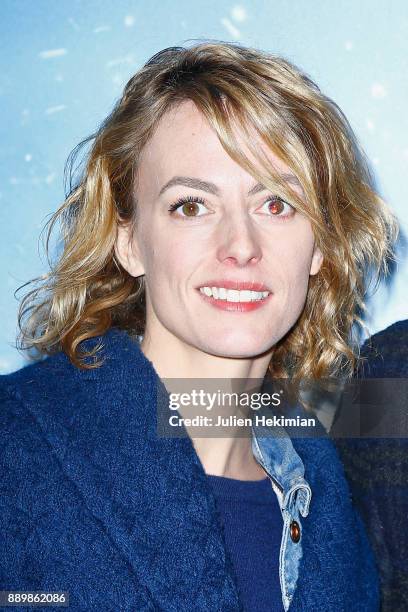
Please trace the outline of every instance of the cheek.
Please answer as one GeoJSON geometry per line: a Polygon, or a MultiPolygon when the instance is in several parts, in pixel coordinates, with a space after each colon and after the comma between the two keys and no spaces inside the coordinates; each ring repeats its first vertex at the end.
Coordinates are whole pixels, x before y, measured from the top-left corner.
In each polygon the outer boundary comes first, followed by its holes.
{"type": "Polygon", "coordinates": [[[313,239],[308,236],[300,236],[298,240],[287,242],[281,245],[279,257],[280,264],[280,279],[284,289],[289,308],[297,310],[304,304],[306,297],[310,274],[313,252],[313,239]]]}
{"type": "Polygon", "coordinates": [[[179,293],[184,281],[188,280],[189,276],[197,267],[196,263],[197,259],[196,255],[197,245],[191,242],[191,240],[187,241],[174,236],[164,231],[158,231],[156,236],[150,234],[150,236],[144,235],[143,250],[142,248],[145,272],[145,278],[150,294],[159,293],[164,287],[171,288],[173,296],[179,293]]]}
{"type": "Polygon", "coordinates": [[[291,286],[290,288],[293,305],[298,308],[303,307],[306,297],[308,288],[310,267],[308,260],[304,265],[297,266],[293,271],[291,286]]]}

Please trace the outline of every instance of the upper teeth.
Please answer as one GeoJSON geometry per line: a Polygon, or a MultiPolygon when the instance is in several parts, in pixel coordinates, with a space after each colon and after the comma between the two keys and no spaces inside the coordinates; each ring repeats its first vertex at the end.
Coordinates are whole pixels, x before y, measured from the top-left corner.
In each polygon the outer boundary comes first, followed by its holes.
{"type": "Polygon", "coordinates": [[[200,291],[207,296],[215,299],[224,300],[232,302],[245,302],[261,300],[267,297],[270,292],[266,291],[261,292],[249,290],[237,290],[218,287],[209,287],[205,286],[200,288],[200,291]]]}

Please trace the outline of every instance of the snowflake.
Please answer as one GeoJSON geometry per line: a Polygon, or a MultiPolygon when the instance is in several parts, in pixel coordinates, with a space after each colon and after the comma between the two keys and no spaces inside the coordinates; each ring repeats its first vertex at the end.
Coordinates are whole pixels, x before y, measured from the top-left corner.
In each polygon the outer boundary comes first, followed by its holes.
{"type": "Polygon", "coordinates": [[[243,6],[239,5],[235,5],[237,6],[234,6],[231,12],[231,15],[234,20],[238,22],[242,22],[246,20],[247,17],[246,10],[243,6]]]}
{"type": "Polygon", "coordinates": [[[387,91],[384,85],[378,82],[372,84],[371,89],[371,94],[373,98],[381,99],[386,97],[387,95],[387,91]]]}

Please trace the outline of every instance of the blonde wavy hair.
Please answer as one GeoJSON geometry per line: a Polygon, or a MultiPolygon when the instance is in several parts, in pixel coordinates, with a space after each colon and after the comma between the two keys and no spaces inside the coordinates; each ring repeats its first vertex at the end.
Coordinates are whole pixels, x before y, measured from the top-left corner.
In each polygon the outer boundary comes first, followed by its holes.
{"type": "Polygon", "coordinates": [[[21,301],[18,319],[19,326],[18,347],[29,352],[34,359],[63,350],[75,366],[86,369],[100,367],[99,345],[87,352],[80,344],[85,340],[103,335],[112,325],[126,330],[132,335],[142,335],[145,327],[144,277],[133,278],[118,262],[114,249],[119,223],[135,223],[137,202],[134,196],[139,156],[165,112],[187,99],[193,101],[215,130],[226,153],[268,188],[291,201],[312,222],[316,243],[323,255],[323,264],[318,274],[310,278],[305,307],[297,323],[274,348],[268,372],[279,377],[314,378],[351,374],[356,362],[352,340],[354,324],[361,324],[368,279],[374,272],[377,279],[386,274],[397,234],[396,220],[374,189],[369,167],[345,116],[336,104],[322,93],[316,84],[298,68],[283,58],[236,44],[220,42],[200,42],[187,47],[170,47],[156,54],[129,80],[119,101],[94,135],[81,142],[70,156],[71,180],[67,198],[47,224],[46,248],[50,272],[21,286],[34,285],[21,301]],[[282,179],[255,145],[254,133],[298,176],[306,196],[303,200],[282,179]],[[61,254],[53,264],[49,256],[50,235],[58,221],[61,254]],[[91,144],[78,180],[73,183],[75,161],[82,146],[91,144]],[[238,126],[248,148],[258,162],[250,161],[238,145],[234,127],[238,126]]]}

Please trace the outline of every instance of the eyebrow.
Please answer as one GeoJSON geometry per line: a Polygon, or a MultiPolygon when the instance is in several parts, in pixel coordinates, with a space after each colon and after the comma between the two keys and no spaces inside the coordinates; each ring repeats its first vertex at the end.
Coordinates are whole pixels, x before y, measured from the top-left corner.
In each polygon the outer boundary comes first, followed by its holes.
{"type": "MultiPolygon", "coordinates": [[[[213,183],[192,177],[180,176],[174,176],[160,189],[159,196],[160,196],[169,188],[180,185],[199,190],[205,191],[214,195],[219,195],[220,191],[218,187],[213,183]]],[[[282,173],[278,175],[286,182],[291,185],[298,187],[302,190],[302,187],[297,177],[291,173],[282,173]]],[[[267,189],[263,184],[257,183],[247,192],[249,197],[267,189]]]]}

